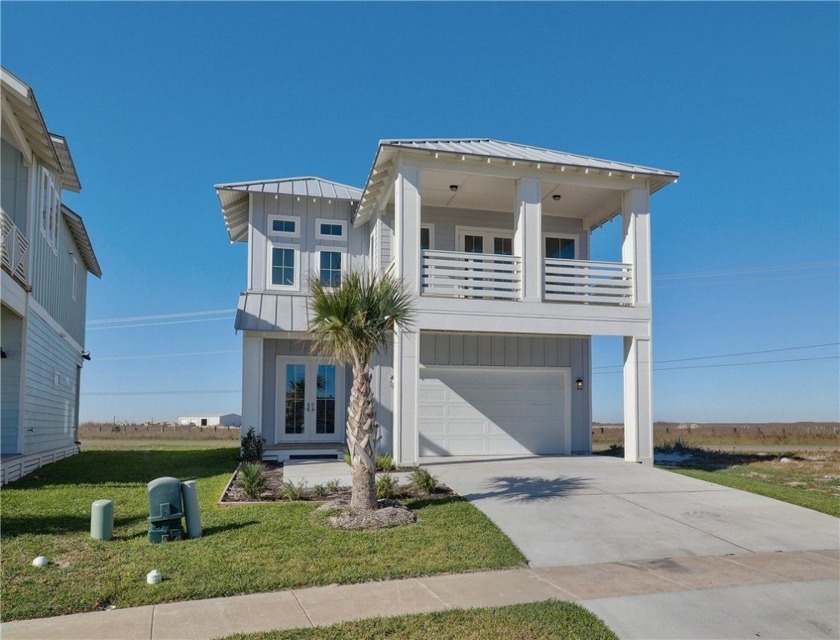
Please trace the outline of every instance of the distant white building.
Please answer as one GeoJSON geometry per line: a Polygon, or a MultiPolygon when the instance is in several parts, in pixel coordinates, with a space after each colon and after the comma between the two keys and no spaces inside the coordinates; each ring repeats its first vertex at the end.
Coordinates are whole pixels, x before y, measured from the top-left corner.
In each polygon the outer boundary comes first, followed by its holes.
{"type": "Polygon", "coordinates": [[[209,414],[179,417],[178,421],[179,425],[184,426],[190,425],[202,427],[216,426],[233,427],[239,427],[241,424],[241,415],[232,413],[230,414],[209,414]]]}

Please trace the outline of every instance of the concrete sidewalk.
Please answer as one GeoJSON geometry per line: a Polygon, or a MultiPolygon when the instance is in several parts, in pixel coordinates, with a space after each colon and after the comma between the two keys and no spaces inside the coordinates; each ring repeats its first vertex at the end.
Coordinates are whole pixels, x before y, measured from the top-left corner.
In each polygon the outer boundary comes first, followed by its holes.
{"type": "Polygon", "coordinates": [[[268,593],[165,604],[5,623],[0,628],[3,640],[155,640],[178,639],[207,640],[239,632],[252,632],[318,626],[355,619],[458,608],[497,606],[554,599],[578,602],[596,612],[622,637],[654,638],[779,637],[804,638],[837,638],[840,633],[840,552],[827,550],[693,557],[649,561],[529,568],[337,586],[316,587],[268,593]]]}

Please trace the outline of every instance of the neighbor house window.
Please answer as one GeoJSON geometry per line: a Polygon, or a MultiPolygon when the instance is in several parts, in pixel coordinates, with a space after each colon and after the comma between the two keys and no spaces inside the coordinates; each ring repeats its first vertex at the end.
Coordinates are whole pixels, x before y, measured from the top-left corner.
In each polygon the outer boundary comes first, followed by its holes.
{"type": "Polygon", "coordinates": [[[294,247],[272,246],[270,250],[269,283],[269,288],[293,289],[297,287],[298,259],[299,253],[294,247]]]}
{"type": "Polygon", "coordinates": [[[323,219],[318,218],[316,221],[316,239],[325,240],[346,241],[346,221],[323,219]]]}
{"type": "Polygon", "coordinates": [[[341,283],[342,253],[338,251],[320,250],[320,261],[319,268],[320,280],[323,285],[329,287],[338,287],[341,283]]]}
{"type": "Polygon", "coordinates": [[[577,243],[576,238],[572,237],[554,236],[547,236],[545,239],[545,257],[556,259],[577,259],[577,243]]]}
{"type": "Polygon", "coordinates": [[[39,194],[40,199],[39,206],[41,230],[47,240],[48,244],[56,251],[59,222],[60,203],[60,192],[53,174],[45,168],[41,166],[39,180],[40,185],[39,194]]]}
{"type": "Polygon", "coordinates": [[[268,234],[273,236],[282,237],[300,237],[299,218],[294,216],[275,215],[271,215],[267,217],[269,223],[268,230],[268,234]]]}

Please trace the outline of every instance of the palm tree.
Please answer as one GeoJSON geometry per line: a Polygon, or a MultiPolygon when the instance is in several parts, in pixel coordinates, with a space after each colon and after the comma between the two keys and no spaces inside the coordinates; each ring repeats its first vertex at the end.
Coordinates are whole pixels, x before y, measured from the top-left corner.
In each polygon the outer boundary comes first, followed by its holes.
{"type": "Polygon", "coordinates": [[[387,340],[396,326],[404,330],[410,327],[413,315],[413,301],[401,280],[390,274],[375,274],[352,272],[343,276],[339,286],[330,288],[315,277],[310,283],[312,313],[309,328],[314,340],[315,350],[353,369],[353,380],[348,409],[346,435],[351,458],[352,474],[351,508],[361,510],[376,509],[374,441],[374,399],[371,384],[370,362],[376,352],[387,348],[387,340]]]}

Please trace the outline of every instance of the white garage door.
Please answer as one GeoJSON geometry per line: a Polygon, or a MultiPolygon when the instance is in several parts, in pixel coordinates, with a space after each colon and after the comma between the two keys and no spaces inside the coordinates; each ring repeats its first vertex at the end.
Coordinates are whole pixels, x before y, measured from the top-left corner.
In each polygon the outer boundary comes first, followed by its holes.
{"type": "Polygon", "coordinates": [[[570,452],[569,403],[570,390],[567,370],[561,369],[542,369],[431,367],[420,369],[418,408],[419,446],[421,456],[533,454],[561,454],[570,452]]]}

